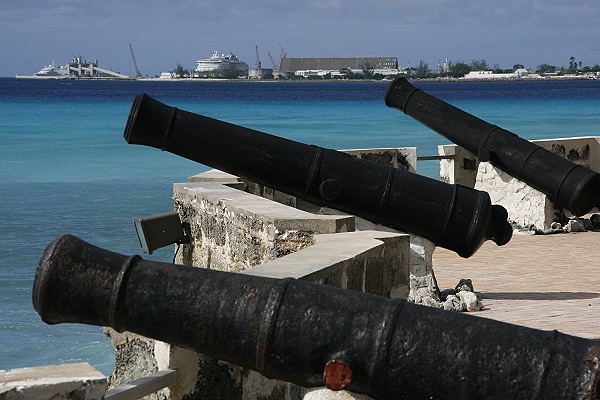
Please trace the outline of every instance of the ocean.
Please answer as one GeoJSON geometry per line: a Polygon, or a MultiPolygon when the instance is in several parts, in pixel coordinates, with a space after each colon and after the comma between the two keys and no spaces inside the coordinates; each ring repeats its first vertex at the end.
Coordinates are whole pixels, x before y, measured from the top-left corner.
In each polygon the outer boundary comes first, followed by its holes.
{"type": "MultiPolygon", "coordinates": [[[[73,234],[95,245],[124,254],[141,254],[131,218],[173,210],[172,185],[209,168],[153,148],[126,144],[122,136],[132,102],[136,94],[144,92],[158,100],[178,108],[302,142],[335,149],[390,147],[417,147],[420,156],[437,154],[437,146],[448,141],[399,111],[385,107],[383,99],[388,84],[383,82],[198,82],[36,80],[0,78],[0,369],[64,363],[88,362],[107,375],[111,373],[114,361],[114,350],[101,328],[76,324],[45,325],[32,307],[31,288],[38,261],[46,246],[62,234],[73,234]]],[[[600,81],[537,81],[530,82],[418,82],[414,84],[431,94],[487,121],[509,130],[527,139],[600,135],[600,81]]],[[[417,172],[435,179],[439,177],[438,163],[434,161],[419,162],[417,172]]],[[[169,246],[143,258],[171,262],[174,250],[169,246]]]]}

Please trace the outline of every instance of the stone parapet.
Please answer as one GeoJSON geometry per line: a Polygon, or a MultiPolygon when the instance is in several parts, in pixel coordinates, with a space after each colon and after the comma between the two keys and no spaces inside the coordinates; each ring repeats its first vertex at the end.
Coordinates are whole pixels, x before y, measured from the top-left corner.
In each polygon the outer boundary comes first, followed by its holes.
{"type": "Polygon", "coordinates": [[[408,287],[410,237],[406,234],[376,231],[359,231],[330,235],[315,235],[315,244],[284,257],[273,260],[242,272],[244,274],[282,279],[289,277],[393,298],[396,293],[407,293],[408,287]]]}
{"type": "Polygon", "coordinates": [[[180,215],[182,221],[190,224],[191,246],[185,246],[177,261],[183,264],[199,266],[233,272],[237,272],[293,252],[313,244],[313,234],[318,233],[330,233],[354,231],[354,218],[350,216],[338,216],[314,215],[219,183],[205,182],[189,182],[174,185],[174,197],[175,209],[180,215]]]}
{"type": "Polygon", "coordinates": [[[72,399],[99,400],[103,399],[107,389],[107,380],[105,376],[87,363],[79,363],[75,364],[68,364],[20,368],[5,371],[0,369],[0,400],[27,400],[50,399],[72,399]]]}
{"type": "Polygon", "coordinates": [[[438,154],[446,158],[440,159],[440,181],[452,184],[459,184],[464,186],[473,188],[476,182],[479,159],[462,147],[455,145],[440,145],[438,148],[438,154]]]}
{"type": "MultiPolygon", "coordinates": [[[[174,205],[182,221],[189,226],[190,244],[181,246],[175,257],[177,263],[240,273],[277,278],[290,277],[383,296],[407,298],[412,287],[411,257],[414,252],[409,235],[370,224],[359,218],[309,204],[286,194],[217,170],[210,171],[190,177],[187,182],[174,185],[174,205]]],[[[178,384],[153,395],[154,399],[181,399],[300,400],[304,398],[366,399],[368,397],[346,392],[332,392],[327,389],[308,389],[291,384],[268,379],[257,373],[180,348],[127,333],[121,335],[107,328],[114,341],[117,352],[115,372],[111,378],[113,382],[135,379],[127,370],[135,370],[137,375],[146,375],[158,369],[177,369],[178,384]]],[[[416,168],[416,148],[403,149],[375,149],[346,151],[353,155],[414,172],[416,168]]],[[[424,281],[424,274],[430,273],[435,283],[431,266],[424,267],[419,263],[419,279],[424,281]]],[[[430,253],[435,246],[418,243],[418,248],[430,253]]],[[[431,260],[430,254],[424,259],[431,260]]]]}
{"type": "MultiPolygon", "coordinates": [[[[174,184],[174,205],[182,221],[189,225],[190,245],[182,245],[176,255],[176,263],[276,278],[289,277],[386,296],[407,295],[409,286],[410,238],[406,234],[365,230],[360,232],[355,231],[355,217],[346,215],[317,215],[248,193],[242,190],[250,186],[235,177],[215,170],[190,178],[191,182],[174,184]]],[[[128,333],[119,334],[107,328],[117,350],[115,372],[111,378],[111,385],[117,385],[161,369],[176,369],[178,382],[175,386],[152,395],[151,399],[242,399],[301,400],[310,390],[315,397],[315,390],[268,379],[257,373],[161,342],[128,333]]],[[[355,398],[353,393],[345,393],[345,399],[355,398]]],[[[330,392],[326,389],[319,389],[323,396],[330,392]]]]}
{"type": "MultiPolygon", "coordinates": [[[[566,223],[568,216],[562,208],[551,201],[549,197],[517,179],[496,168],[487,162],[481,162],[473,155],[461,147],[454,145],[438,146],[438,153],[442,156],[449,156],[454,157],[442,160],[440,164],[440,179],[447,182],[459,184],[488,192],[493,204],[503,205],[508,210],[509,220],[519,227],[532,227],[542,231],[550,229],[552,222],[566,223]]],[[[600,137],[574,137],[556,139],[534,140],[533,143],[573,162],[600,173],[600,137]]]]}

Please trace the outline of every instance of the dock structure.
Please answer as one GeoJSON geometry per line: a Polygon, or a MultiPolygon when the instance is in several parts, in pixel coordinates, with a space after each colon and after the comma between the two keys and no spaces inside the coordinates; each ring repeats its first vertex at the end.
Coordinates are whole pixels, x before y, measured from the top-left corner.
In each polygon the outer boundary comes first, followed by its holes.
{"type": "Polygon", "coordinates": [[[83,59],[80,57],[74,57],[72,61],[65,66],[68,72],[68,76],[78,78],[98,78],[121,79],[131,79],[129,76],[98,67],[98,59],[94,62],[83,59]]]}
{"type": "Polygon", "coordinates": [[[89,79],[98,80],[102,79],[119,80],[125,80],[136,79],[127,75],[112,71],[108,69],[98,67],[98,59],[94,62],[84,59],[81,56],[73,57],[72,61],[65,65],[57,66],[53,63],[49,65],[32,75],[16,75],[16,78],[37,79],[89,79]]]}

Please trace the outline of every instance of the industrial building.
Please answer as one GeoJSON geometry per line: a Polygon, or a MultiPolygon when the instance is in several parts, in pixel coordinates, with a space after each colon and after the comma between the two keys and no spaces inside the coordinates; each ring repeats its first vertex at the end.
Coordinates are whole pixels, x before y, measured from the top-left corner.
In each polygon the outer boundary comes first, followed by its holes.
{"type": "Polygon", "coordinates": [[[295,75],[307,76],[312,75],[323,75],[330,73],[334,75],[341,70],[348,69],[354,72],[361,72],[366,68],[383,75],[394,75],[400,73],[398,69],[398,61],[396,57],[367,57],[339,58],[295,58],[283,57],[279,67],[279,74],[287,77],[295,75]]]}

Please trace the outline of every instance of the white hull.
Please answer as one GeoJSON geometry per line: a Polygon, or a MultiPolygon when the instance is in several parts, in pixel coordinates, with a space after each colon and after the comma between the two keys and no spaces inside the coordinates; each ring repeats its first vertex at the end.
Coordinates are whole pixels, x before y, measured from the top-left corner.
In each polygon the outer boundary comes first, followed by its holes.
{"type": "Polygon", "coordinates": [[[53,63],[45,67],[39,71],[35,73],[35,76],[44,77],[53,77],[55,78],[66,77],[69,75],[68,71],[64,66],[56,67],[54,63],[53,61],[53,63]]]}
{"type": "Polygon", "coordinates": [[[197,66],[196,70],[199,72],[205,72],[228,69],[232,67],[236,68],[238,70],[249,70],[248,64],[239,60],[231,51],[228,55],[222,54],[220,56],[216,50],[211,57],[205,59],[201,59],[197,61],[197,66]]]}

